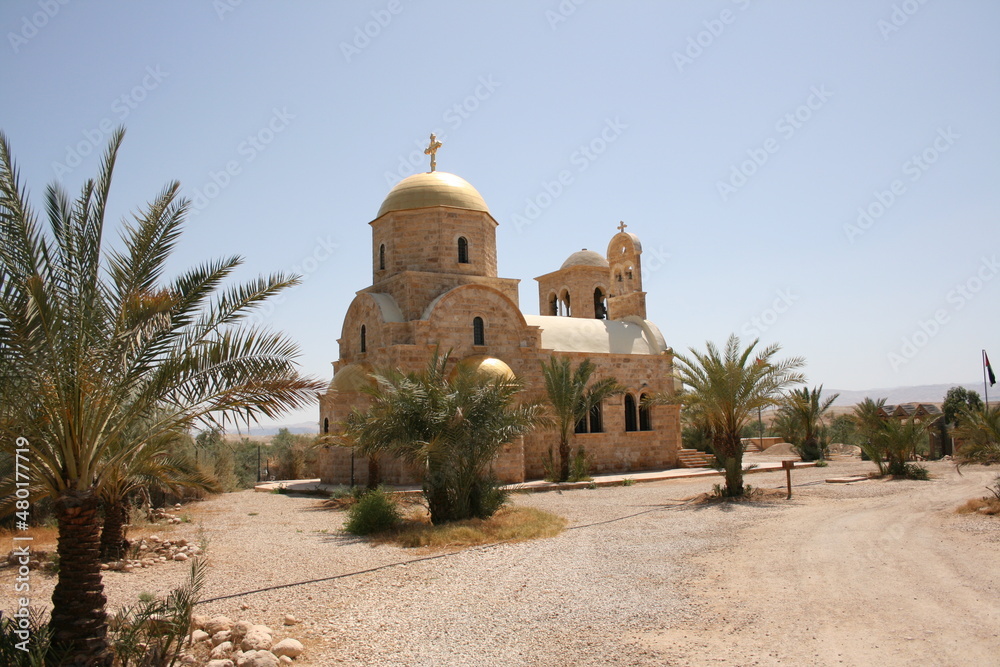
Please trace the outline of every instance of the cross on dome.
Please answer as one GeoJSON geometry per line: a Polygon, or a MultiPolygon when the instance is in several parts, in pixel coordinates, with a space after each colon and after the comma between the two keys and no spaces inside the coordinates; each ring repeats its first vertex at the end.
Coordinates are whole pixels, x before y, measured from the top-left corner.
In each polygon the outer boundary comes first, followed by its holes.
{"type": "Polygon", "coordinates": [[[441,141],[437,141],[435,133],[431,133],[428,147],[424,151],[425,155],[430,155],[430,171],[433,172],[436,170],[436,152],[442,145],[441,141]]]}
{"type": "Polygon", "coordinates": [[[624,232],[624,231],[627,226],[623,221],[620,221],[620,225],[616,228],[618,228],[620,232],[624,232]]]}

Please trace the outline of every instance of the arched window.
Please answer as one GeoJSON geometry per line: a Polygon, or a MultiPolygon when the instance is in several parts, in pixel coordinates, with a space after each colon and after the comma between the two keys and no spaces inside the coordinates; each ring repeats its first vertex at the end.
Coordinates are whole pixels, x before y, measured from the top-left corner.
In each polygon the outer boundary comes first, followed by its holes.
{"type": "Polygon", "coordinates": [[[465,237],[459,237],[457,242],[458,254],[458,263],[469,263],[468,242],[465,237]]]}
{"type": "Polygon", "coordinates": [[[577,422],[575,426],[574,433],[587,433],[588,421],[586,417],[577,422]]]}
{"type": "Polygon", "coordinates": [[[616,272],[615,277],[616,281],[619,282],[623,282],[622,274],[620,272],[616,272]]]}
{"type": "Polygon", "coordinates": [[[366,337],[366,326],[362,325],[360,329],[360,353],[366,353],[367,344],[366,337]]]}
{"type": "Polygon", "coordinates": [[[599,287],[595,289],[594,296],[594,310],[596,319],[606,319],[607,314],[606,301],[603,291],[599,287]]]}
{"type": "Polygon", "coordinates": [[[558,315],[558,299],[555,293],[552,293],[549,297],[548,303],[549,309],[549,315],[555,316],[558,315]]]}
{"type": "Polygon", "coordinates": [[[379,270],[385,270],[386,265],[385,264],[385,245],[381,244],[379,248],[379,270]]]}
{"type": "Polygon", "coordinates": [[[562,295],[561,299],[562,305],[562,310],[561,314],[565,316],[571,316],[571,302],[570,293],[566,289],[562,295]]]}
{"type": "Polygon", "coordinates": [[[648,400],[649,396],[643,393],[640,397],[638,409],[639,415],[639,431],[653,431],[652,427],[648,400]]]}
{"type": "Polygon", "coordinates": [[[484,346],[485,344],[484,320],[480,317],[475,317],[473,321],[474,345],[479,346],[484,346]]]}
{"type": "Polygon", "coordinates": [[[590,419],[590,433],[603,433],[603,420],[602,407],[600,403],[598,403],[591,408],[589,417],[590,419]]]}
{"type": "Polygon", "coordinates": [[[633,267],[631,266],[630,265],[626,271],[626,276],[628,280],[633,280],[633,267]]]}
{"type": "Polygon", "coordinates": [[[626,394],[624,399],[625,419],[625,428],[626,432],[637,431],[637,416],[636,403],[634,397],[630,394],[626,394]]]}
{"type": "Polygon", "coordinates": [[[328,418],[324,418],[323,432],[328,434],[329,430],[329,420],[328,418]]]}

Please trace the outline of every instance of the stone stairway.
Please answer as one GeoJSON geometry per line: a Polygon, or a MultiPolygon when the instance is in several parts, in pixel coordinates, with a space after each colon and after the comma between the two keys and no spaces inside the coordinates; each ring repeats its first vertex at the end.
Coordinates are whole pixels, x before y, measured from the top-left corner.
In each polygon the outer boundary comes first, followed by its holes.
{"type": "Polygon", "coordinates": [[[681,449],[678,453],[678,466],[684,468],[711,468],[714,457],[694,449],[681,449]]]}

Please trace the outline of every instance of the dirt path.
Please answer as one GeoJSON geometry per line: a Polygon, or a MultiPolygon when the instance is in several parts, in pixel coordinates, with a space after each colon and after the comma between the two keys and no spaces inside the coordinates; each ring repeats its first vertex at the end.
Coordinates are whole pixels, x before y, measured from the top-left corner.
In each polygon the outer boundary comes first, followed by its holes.
{"type": "Polygon", "coordinates": [[[985,517],[962,517],[953,512],[962,499],[983,495],[983,488],[997,473],[981,469],[958,476],[945,464],[933,464],[937,479],[931,482],[866,482],[844,489],[815,486],[803,491],[781,515],[749,526],[737,536],[734,543],[696,559],[705,575],[692,583],[694,597],[704,602],[704,612],[694,624],[645,637],[651,646],[677,659],[679,664],[913,665],[1000,665],[1000,526],[985,517]]]}
{"type": "MultiPolygon", "coordinates": [[[[356,666],[572,666],[587,667],[666,665],[1000,665],[1000,518],[955,514],[964,500],[982,495],[999,470],[976,468],[959,477],[950,463],[928,464],[936,478],[929,482],[867,481],[847,486],[824,483],[824,478],[872,471],[873,464],[844,460],[827,467],[795,470],[795,498],[762,503],[698,504],[683,500],[709,490],[715,479],[695,479],[516,496],[515,501],[566,516],[571,528],[555,538],[464,550],[428,559],[426,553],[367,542],[340,532],[345,513],[328,509],[317,498],[247,492],[228,494],[184,508],[192,522],[163,528],[164,535],[205,541],[210,575],[198,612],[268,624],[306,644],[301,667],[356,666]],[[282,629],[285,613],[293,613],[302,623],[282,629]]],[[[164,594],[187,577],[187,565],[178,561],[133,573],[107,572],[104,579],[111,609],[133,602],[144,592],[164,594]]],[[[755,473],[746,481],[762,488],[781,487],[785,477],[780,471],[755,473]]],[[[11,610],[13,571],[0,570],[0,607],[11,610]]],[[[31,593],[39,602],[49,599],[54,578],[36,575],[31,593]]]]}

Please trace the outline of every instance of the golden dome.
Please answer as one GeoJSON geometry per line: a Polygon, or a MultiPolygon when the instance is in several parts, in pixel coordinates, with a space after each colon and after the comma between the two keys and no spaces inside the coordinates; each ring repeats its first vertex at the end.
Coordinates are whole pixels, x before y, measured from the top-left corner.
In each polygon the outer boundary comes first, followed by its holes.
{"type": "Polygon", "coordinates": [[[409,210],[437,206],[444,206],[490,213],[486,203],[478,191],[461,177],[447,172],[434,171],[412,175],[404,179],[394,186],[383,202],[376,217],[380,217],[391,211],[409,210]]]}
{"type": "Polygon", "coordinates": [[[453,379],[457,374],[460,368],[466,368],[498,377],[515,380],[516,376],[510,367],[504,361],[484,355],[474,355],[461,360],[452,371],[451,376],[453,379]]]}
{"type": "Polygon", "coordinates": [[[608,260],[597,252],[584,249],[570,255],[560,268],[565,269],[574,266],[590,266],[604,268],[606,269],[610,267],[608,260]]]}
{"type": "Polygon", "coordinates": [[[357,362],[345,366],[336,372],[329,386],[330,390],[338,391],[342,392],[347,391],[360,391],[365,387],[373,385],[374,381],[370,374],[371,370],[370,366],[364,362],[357,362]]]}

